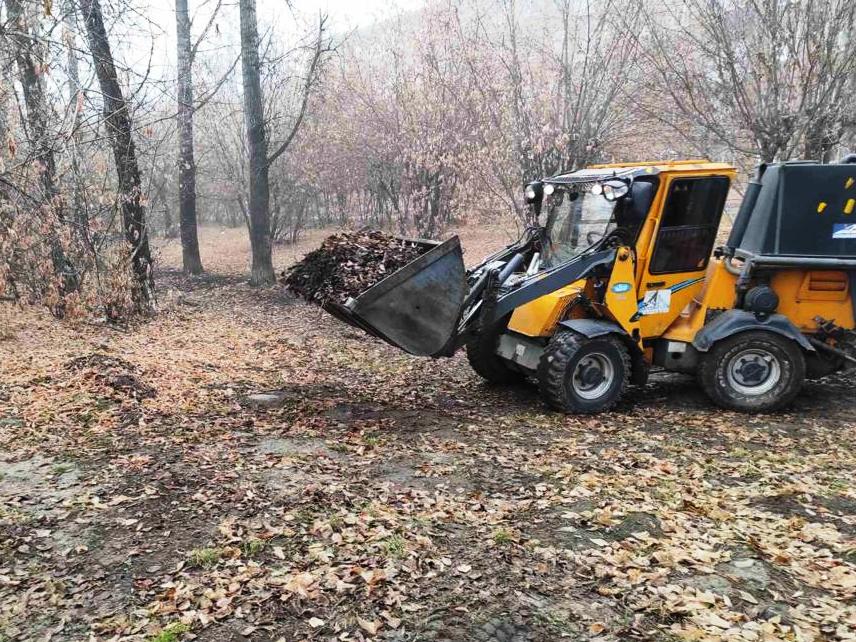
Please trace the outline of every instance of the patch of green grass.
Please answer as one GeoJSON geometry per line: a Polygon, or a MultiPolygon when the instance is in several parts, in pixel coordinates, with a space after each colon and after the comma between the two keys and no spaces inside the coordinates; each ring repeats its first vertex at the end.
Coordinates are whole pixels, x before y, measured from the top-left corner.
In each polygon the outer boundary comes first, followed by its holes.
{"type": "Polygon", "coordinates": [[[510,544],[513,540],[512,533],[504,529],[500,529],[494,532],[493,537],[494,543],[498,545],[505,545],[510,544]]]}
{"type": "Polygon", "coordinates": [[[311,510],[305,508],[301,508],[294,513],[294,518],[297,523],[302,524],[310,524],[314,521],[315,517],[315,512],[311,510]]]}
{"type": "Polygon", "coordinates": [[[842,493],[846,491],[850,488],[850,484],[847,480],[841,479],[832,479],[828,484],[828,488],[833,492],[838,493],[842,493]]]}
{"type": "Polygon", "coordinates": [[[567,613],[556,610],[545,610],[536,612],[535,617],[545,625],[563,634],[569,634],[575,632],[567,613]]]}
{"type": "Polygon", "coordinates": [[[25,524],[33,520],[31,516],[13,507],[7,507],[0,504],[0,521],[5,521],[16,524],[25,524]]]}
{"type": "Polygon", "coordinates": [[[205,569],[210,568],[217,564],[220,560],[223,552],[217,548],[199,548],[191,550],[189,555],[191,565],[205,569]]]}
{"type": "Polygon", "coordinates": [[[742,478],[747,481],[757,481],[763,479],[764,475],[757,467],[753,466],[747,466],[742,472],[742,478]]]}
{"type": "Polygon", "coordinates": [[[66,462],[67,463],[61,463],[55,464],[52,468],[53,474],[59,476],[74,469],[74,465],[66,462]]]}
{"type": "Polygon", "coordinates": [[[366,445],[373,448],[379,445],[381,441],[379,437],[375,436],[363,436],[363,440],[366,445]]]}
{"type": "Polygon", "coordinates": [[[148,642],[178,642],[184,634],[190,631],[190,625],[179,622],[174,622],[163,628],[159,633],[148,638],[148,642]]]}
{"type": "Polygon", "coordinates": [[[344,519],[339,515],[332,515],[329,519],[329,524],[331,528],[338,531],[340,529],[344,526],[344,519]]]}
{"type": "Polygon", "coordinates": [[[253,557],[259,554],[266,548],[266,541],[256,538],[251,538],[244,541],[241,546],[242,554],[246,557],[253,557]]]}
{"type": "Polygon", "coordinates": [[[393,535],[384,541],[383,547],[387,556],[393,558],[403,558],[406,554],[406,541],[400,535],[393,535]]]}

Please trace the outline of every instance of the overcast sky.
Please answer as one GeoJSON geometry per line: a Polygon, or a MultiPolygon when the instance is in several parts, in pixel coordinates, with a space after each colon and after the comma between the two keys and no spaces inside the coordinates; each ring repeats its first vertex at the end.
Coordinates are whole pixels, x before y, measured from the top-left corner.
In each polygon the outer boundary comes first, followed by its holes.
{"type": "Polygon", "coordinates": [[[390,15],[396,5],[403,9],[414,9],[423,3],[418,0],[399,0],[395,2],[388,0],[298,0],[294,3],[303,11],[307,11],[313,14],[320,10],[327,12],[335,22],[334,27],[346,29],[371,25],[376,20],[381,20],[390,15]]]}
{"type": "MultiPolygon", "coordinates": [[[[330,32],[341,36],[359,28],[365,28],[391,17],[400,11],[413,10],[423,5],[423,0],[292,0],[290,9],[286,0],[257,0],[259,33],[263,35],[271,31],[275,37],[287,43],[293,42],[298,35],[307,33],[316,20],[320,10],[328,15],[330,32]]],[[[140,73],[147,69],[151,78],[171,78],[175,68],[175,0],[137,0],[135,6],[140,7],[139,17],[132,19],[132,23],[115,25],[118,31],[116,39],[120,57],[140,73]]],[[[223,52],[228,56],[236,55],[239,34],[237,4],[236,0],[224,0],[216,20],[220,38],[209,37],[200,49],[203,56],[206,49],[222,47],[225,39],[234,47],[234,53],[223,52]]],[[[193,26],[193,41],[197,38],[207,22],[216,0],[188,0],[193,26]]]]}

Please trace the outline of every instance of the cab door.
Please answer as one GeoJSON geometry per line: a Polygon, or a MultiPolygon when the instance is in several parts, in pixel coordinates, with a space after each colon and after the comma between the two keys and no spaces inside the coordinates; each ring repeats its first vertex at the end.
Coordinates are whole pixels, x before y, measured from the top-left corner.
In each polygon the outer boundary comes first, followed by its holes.
{"type": "Polygon", "coordinates": [[[642,338],[659,337],[702,289],[705,271],[712,252],[730,184],[729,178],[724,176],[685,176],[671,178],[657,228],[648,255],[646,265],[642,268],[639,286],[638,316],[642,338]]]}

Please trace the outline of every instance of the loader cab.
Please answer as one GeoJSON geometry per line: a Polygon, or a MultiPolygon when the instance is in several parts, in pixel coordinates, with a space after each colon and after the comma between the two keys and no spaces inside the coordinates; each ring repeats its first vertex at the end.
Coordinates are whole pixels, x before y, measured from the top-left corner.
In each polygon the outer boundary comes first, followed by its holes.
{"type": "Polygon", "coordinates": [[[544,231],[543,266],[547,268],[555,267],[573,259],[590,248],[607,243],[630,246],[634,245],[647,218],[656,193],[659,182],[658,177],[643,177],[637,180],[625,179],[606,179],[602,182],[543,183],[537,190],[533,188],[530,193],[543,194],[541,201],[531,203],[542,217],[544,231]]]}
{"type": "Polygon", "coordinates": [[[542,211],[546,219],[544,223],[543,262],[544,267],[549,268],[560,265],[572,259],[602,239],[615,228],[614,213],[616,204],[609,202],[589,190],[580,189],[576,186],[553,186],[548,183],[542,211]]]}

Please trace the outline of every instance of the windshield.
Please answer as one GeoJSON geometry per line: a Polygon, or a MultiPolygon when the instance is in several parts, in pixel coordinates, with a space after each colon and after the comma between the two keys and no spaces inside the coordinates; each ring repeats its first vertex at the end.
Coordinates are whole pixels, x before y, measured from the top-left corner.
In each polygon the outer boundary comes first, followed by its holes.
{"type": "Polygon", "coordinates": [[[552,267],[568,261],[601,239],[614,229],[613,214],[615,203],[607,201],[602,195],[597,195],[587,191],[576,191],[576,186],[570,189],[558,186],[553,194],[545,198],[544,207],[547,213],[546,229],[549,242],[545,243],[543,261],[547,267],[552,267]]]}

